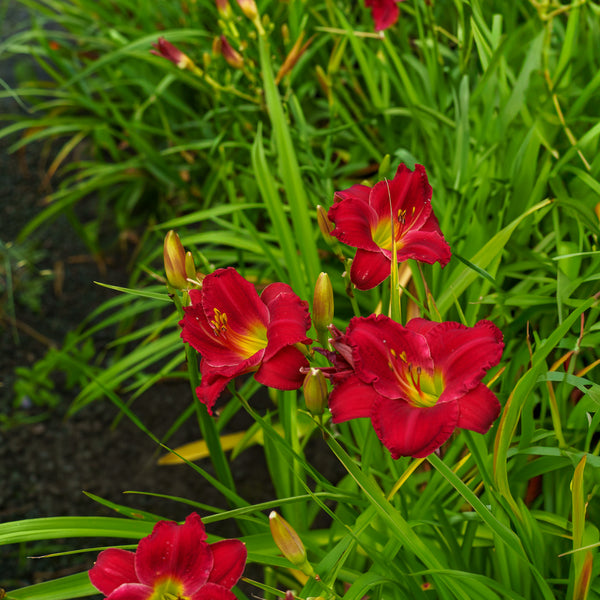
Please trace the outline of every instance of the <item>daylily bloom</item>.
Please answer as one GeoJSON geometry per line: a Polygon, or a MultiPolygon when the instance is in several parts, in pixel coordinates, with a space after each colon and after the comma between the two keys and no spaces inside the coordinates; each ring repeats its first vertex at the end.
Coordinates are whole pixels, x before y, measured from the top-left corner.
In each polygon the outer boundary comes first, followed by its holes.
{"type": "Polygon", "coordinates": [[[375,25],[375,30],[380,31],[389,28],[397,21],[399,14],[399,9],[397,4],[404,0],[365,0],[365,7],[370,8],[372,13],[372,17],[375,25]]]}
{"type": "Polygon", "coordinates": [[[259,296],[252,284],[245,279],[232,267],[225,269],[219,269],[204,278],[201,290],[190,290],[191,306],[184,307],[185,315],[179,324],[182,328],[181,337],[202,355],[200,366],[202,380],[196,391],[199,398],[207,407],[210,413],[216,400],[228,382],[238,375],[254,372],[256,380],[267,386],[285,390],[298,389],[302,384],[305,375],[299,370],[308,366],[308,362],[298,345],[312,343],[305,333],[311,326],[307,303],[298,297],[286,283],[275,283],[268,285],[259,296]]]}
{"type": "Polygon", "coordinates": [[[193,66],[194,64],[189,57],[175,46],[162,37],[159,37],[157,43],[151,45],[156,49],[149,51],[153,54],[165,58],[175,64],[179,69],[185,69],[193,66]]]}
{"type": "Polygon", "coordinates": [[[328,217],[336,226],[332,233],[339,241],[358,248],[351,267],[351,280],[358,289],[367,290],[377,286],[389,276],[391,271],[392,243],[394,238],[396,245],[398,262],[413,259],[430,264],[437,262],[444,266],[449,262],[451,255],[450,249],[443,236],[431,206],[432,189],[423,166],[417,164],[414,171],[410,171],[404,164],[400,164],[393,179],[381,181],[371,187],[359,184],[335,193],[336,203],[329,209],[328,217]]]}
{"type": "Polygon", "coordinates": [[[333,346],[351,351],[352,356],[341,362],[343,373],[328,400],[334,424],[356,418],[370,418],[380,440],[395,459],[401,456],[425,457],[447,441],[456,428],[486,433],[500,413],[500,402],[481,380],[489,368],[498,364],[503,350],[502,333],[492,322],[483,320],[471,328],[455,322],[436,323],[420,318],[413,319],[404,327],[384,315],[372,315],[366,318],[352,318],[344,336],[338,339],[333,346]]]}
{"type": "Polygon", "coordinates": [[[231,590],[243,573],[247,555],[245,545],[239,540],[229,539],[210,544],[206,543],[207,538],[202,520],[196,513],[191,513],[183,525],[165,521],[158,522],[149,536],[141,540],[135,552],[114,548],[102,551],[89,573],[91,583],[110,600],[155,600],[169,598],[185,600],[236,600],[235,596],[231,590]]]}

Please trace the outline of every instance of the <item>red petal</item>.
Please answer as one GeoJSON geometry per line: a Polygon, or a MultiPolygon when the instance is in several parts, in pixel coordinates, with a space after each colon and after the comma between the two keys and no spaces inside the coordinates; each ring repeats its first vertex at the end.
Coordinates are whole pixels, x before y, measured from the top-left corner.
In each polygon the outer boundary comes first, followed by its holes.
{"type": "Polygon", "coordinates": [[[377,392],[389,398],[397,398],[402,396],[402,390],[395,373],[390,365],[394,354],[398,357],[404,355],[406,363],[425,369],[429,372],[433,371],[433,365],[425,337],[403,327],[385,315],[372,315],[366,318],[353,318],[348,326],[347,339],[353,349],[354,366],[357,374],[365,383],[371,383],[377,392]]]}
{"type": "Polygon", "coordinates": [[[213,364],[222,366],[229,365],[238,364],[241,360],[239,352],[229,345],[226,345],[221,337],[216,336],[206,317],[204,310],[201,304],[194,303],[190,306],[184,307],[185,312],[184,317],[179,323],[182,328],[181,337],[183,341],[188,343],[204,357],[208,357],[213,364]]]}
{"type": "Polygon", "coordinates": [[[280,282],[276,282],[266,286],[260,295],[261,301],[268,307],[269,303],[278,295],[284,293],[294,293],[292,288],[287,284],[280,282]]]}
{"type": "Polygon", "coordinates": [[[329,398],[329,407],[332,414],[332,419],[333,423],[338,423],[357,418],[371,417],[372,407],[375,401],[379,396],[372,386],[364,383],[356,376],[356,375],[352,375],[339,384],[335,386],[329,398]]]}
{"type": "Polygon", "coordinates": [[[140,582],[153,587],[157,581],[167,577],[175,579],[183,583],[183,592],[186,596],[194,593],[206,582],[213,567],[213,558],[208,545],[205,541],[206,535],[201,519],[197,514],[193,513],[186,519],[184,526],[172,522],[162,521],[156,524],[151,535],[141,540],[136,553],[136,569],[140,582]]]}
{"type": "Polygon", "coordinates": [[[90,582],[101,592],[107,596],[114,590],[121,585],[127,583],[136,583],[139,581],[134,567],[135,553],[121,549],[112,548],[100,552],[94,565],[89,572],[90,582]]]}
{"type": "Polygon", "coordinates": [[[441,370],[444,376],[445,390],[441,398],[445,400],[455,399],[477,386],[489,368],[498,364],[503,351],[502,333],[491,321],[480,321],[473,327],[467,327],[459,323],[449,322],[440,323],[429,331],[426,336],[434,362],[436,370],[441,370]]]}
{"type": "Polygon", "coordinates": [[[213,583],[207,583],[197,592],[190,597],[190,600],[237,600],[235,594],[228,589],[220,585],[213,583]]]}
{"type": "Polygon", "coordinates": [[[368,203],[372,187],[360,184],[356,184],[344,190],[335,192],[334,197],[336,202],[343,200],[354,199],[360,200],[368,203]]]}
{"type": "Polygon", "coordinates": [[[443,268],[450,261],[451,255],[451,250],[441,233],[419,230],[411,230],[404,235],[399,242],[399,248],[397,252],[398,261],[402,262],[408,259],[412,259],[429,264],[439,262],[443,268]]]}
{"type": "Polygon", "coordinates": [[[495,394],[488,389],[484,384],[480,384],[472,390],[457,400],[460,412],[458,423],[459,428],[470,430],[482,434],[486,433],[499,415],[501,410],[501,406],[495,394]]]}
{"type": "Polygon", "coordinates": [[[427,338],[428,332],[440,324],[437,322],[422,318],[413,318],[406,324],[406,328],[414,332],[422,335],[427,338]]]}
{"type": "Polygon", "coordinates": [[[154,592],[153,588],[139,583],[130,583],[122,585],[110,594],[105,600],[150,600],[153,596],[154,592]]]}
{"type": "Polygon", "coordinates": [[[365,201],[353,198],[349,198],[338,202],[331,207],[328,212],[328,216],[331,221],[335,223],[335,228],[331,234],[340,241],[351,246],[373,251],[377,251],[378,247],[373,240],[372,235],[372,231],[376,226],[379,219],[377,214],[365,201]]]}
{"type": "Polygon", "coordinates": [[[310,317],[308,309],[308,304],[292,292],[278,293],[269,300],[268,307],[270,317],[267,332],[267,345],[264,355],[263,362],[269,360],[277,353],[287,346],[299,343],[310,344],[311,340],[305,336],[310,326],[310,317]]]}
{"type": "Polygon", "coordinates": [[[404,211],[404,229],[409,230],[413,228],[419,229],[427,220],[432,212],[430,202],[432,190],[428,182],[424,167],[420,165],[415,165],[415,171],[410,171],[404,164],[400,164],[394,177],[391,181],[386,180],[378,182],[374,187],[370,197],[370,204],[377,214],[379,219],[398,219],[399,211],[404,211]]]}
{"type": "Polygon", "coordinates": [[[374,21],[376,31],[380,31],[388,28],[394,24],[397,20],[399,15],[399,10],[396,2],[400,0],[365,0],[365,6],[371,8],[373,21],[374,21]]]}
{"type": "Polygon", "coordinates": [[[439,403],[430,408],[414,407],[401,400],[390,400],[381,396],[374,404],[373,409],[372,423],[380,440],[389,450],[394,459],[404,456],[411,456],[417,458],[429,455],[443,444],[450,436],[456,427],[459,415],[459,408],[457,402],[439,403]]]}
{"type": "Polygon", "coordinates": [[[264,304],[260,299],[253,285],[243,278],[234,268],[230,267],[225,269],[219,269],[206,276],[202,283],[202,303],[206,316],[209,321],[214,318],[214,308],[228,315],[228,324],[237,331],[246,331],[255,327],[257,323],[261,323],[266,327],[268,320],[268,312],[264,304]]]}
{"type": "Polygon", "coordinates": [[[351,281],[359,290],[366,290],[374,288],[390,276],[391,268],[391,262],[389,258],[378,249],[374,252],[366,250],[358,249],[352,263],[351,270],[351,281]]]}
{"type": "Polygon", "coordinates": [[[304,355],[294,346],[287,346],[280,351],[268,360],[264,360],[255,375],[255,379],[264,385],[278,389],[285,390],[290,390],[297,389],[301,386],[305,376],[300,371],[301,368],[308,367],[308,362],[304,355]]]}
{"type": "Polygon", "coordinates": [[[225,377],[219,376],[218,373],[209,373],[202,376],[200,385],[196,387],[196,394],[200,402],[202,402],[207,408],[209,414],[213,415],[213,408],[216,401],[226,386],[234,377],[225,377]]]}
{"type": "Polygon", "coordinates": [[[248,359],[231,366],[225,366],[213,365],[204,358],[201,361],[200,365],[201,379],[200,384],[196,389],[197,396],[201,402],[207,406],[210,414],[212,414],[212,408],[221,393],[228,383],[234,378],[240,375],[255,371],[261,363],[264,353],[263,349],[248,359]]]}
{"type": "Polygon", "coordinates": [[[240,540],[231,539],[229,540],[224,540],[211,544],[210,548],[213,554],[214,564],[209,577],[209,582],[214,583],[229,589],[233,587],[241,577],[245,567],[247,556],[247,551],[245,546],[240,540]]]}

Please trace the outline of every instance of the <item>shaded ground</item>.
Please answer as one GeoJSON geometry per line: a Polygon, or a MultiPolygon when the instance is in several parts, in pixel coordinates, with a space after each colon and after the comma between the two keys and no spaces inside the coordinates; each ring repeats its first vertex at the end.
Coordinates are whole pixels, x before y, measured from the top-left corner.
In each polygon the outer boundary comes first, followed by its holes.
{"type": "MultiPolygon", "coordinates": [[[[84,490],[112,501],[155,513],[169,519],[183,519],[191,510],[183,505],[147,496],[123,496],[123,490],[148,491],[193,499],[208,504],[222,504],[222,499],[197,475],[186,466],[160,467],[156,465],[157,445],[127,419],[122,419],[116,428],[110,428],[118,411],[107,401],[93,403],[66,421],[63,416],[76,392],[67,390],[59,379],[54,382],[61,401],[49,417],[37,423],[23,424],[0,432],[0,522],[36,517],[108,515],[112,513],[83,494],[84,490]]],[[[46,353],[49,342],[60,344],[66,331],[79,323],[92,309],[114,293],[92,284],[100,278],[113,283],[124,283],[125,273],[109,265],[107,274],[103,275],[65,221],[59,220],[40,235],[35,247],[44,253],[36,268],[53,272],[55,281],[57,265],[64,269],[64,283],[56,292],[49,277],[42,292],[39,313],[19,302],[19,294],[26,292],[27,282],[15,288],[15,311],[18,339],[14,337],[15,323],[3,318],[0,339],[0,414],[14,414],[13,403],[14,367],[31,366],[46,353]]],[[[44,169],[36,152],[8,157],[6,143],[0,145],[0,238],[4,243],[12,241],[25,222],[39,210],[45,192],[40,189],[40,175],[44,169]]],[[[32,545],[0,547],[0,586],[10,589],[89,568],[96,553],[52,559],[28,560],[27,556],[45,554],[62,548],[51,541],[32,545]]],[[[134,409],[146,426],[158,436],[164,435],[177,416],[193,399],[186,383],[158,384],[135,403],[134,409]]],[[[234,475],[240,483],[240,493],[250,501],[272,497],[268,478],[257,479],[256,464],[262,460],[260,449],[254,448],[241,455],[233,464],[234,475]]],[[[170,441],[174,446],[198,438],[197,425],[190,421],[170,441]]],[[[66,542],[66,548],[98,544],[78,541],[66,542]]],[[[213,534],[236,535],[235,530],[212,530],[213,534]]],[[[22,413],[24,417],[38,412],[34,406],[22,413]]]]}
{"type": "MultiPolygon", "coordinates": [[[[85,495],[83,490],[111,501],[156,514],[169,519],[182,520],[192,509],[182,504],[150,496],[122,494],[125,489],[183,497],[209,505],[224,506],[223,498],[187,466],[159,467],[155,461],[161,452],[153,441],[125,417],[113,428],[117,410],[108,401],[94,402],[69,419],[63,417],[78,390],[66,388],[64,378],[54,376],[53,383],[60,402],[42,421],[27,422],[40,413],[34,391],[21,405],[16,427],[0,427],[0,522],[55,516],[115,515],[85,495]]],[[[117,248],[106,257],[106,273],[101,273],[97,264],[64,217],[37,233],[24,244],[13,244],[20,230],[44,207],[44,199],[50,190],[43,180],[53,154],[41,145],[27,146],[26,150],[9,156],[8,149],[19,137],[0,138],[0,297],[0,416],[15,416],[15,367],[32,367],[53,346],[60,347],[66,333],[82,321],[98,305],[115,294],[92,283],[95,279],[118,285],[127,285],[127,274],[122,267],[128,257],[117,248]],[[15,249],[34,261],[31,269],[14,258],[15,249]],[[13,271],[9,273],[5,267],[9,258],[13,271]],[[5,286],[10,282],[15,287],[12,291],[5,286]]],[[[51,540],[47,542],[0,546],[0,588],[11,589],[90,569],[97,552],[42,559],[27,558],[57,551],[108,544],[107,540],[51,540]]],[[[136,401],[133,407],[140,420],[160,439],[179,415],[194,399],[187,383],[170,383],[156,385],[136,401]]],[[[260,447],[246,449],[231,465],[239,494],[251,503],[275,498],[260,447]]],[[[12,2],[4,3],[5,18],[0,34],[6,36],[22,26],[23,11],[12,2]]],[[[328,460],[329,452],[321,441],[315,440],[313,451],[330,481],[336,478],[336,463],[328,460]]],[[[197,424],[191,419],[168,442],[173,447],[198,438],[197,424]]],[[[8,63],[0,58],[0,78],[15,86],[14,61],[8,63]]],[[[233,523],[223,522],[210,527],[211,534],[237,536],[233,523]]],[[[93,219],[95,206],[92,198],[76,206],[82,216],[93,219]]],[[[14,100],[0,98],[0,114],[19,110],[14,100]]],[[[249,424],[241,414],[230,423],[231,430],[242,430],[249,424]]],[[[96,338],[96,349],[111,341],[110,332],[105,332],[106,339],[96,338]]],[[[203,461],[200,465],[211,473],[210,461],[203,461]]],[[[246,575],[261,577],[250,569],[246,575]]]]}
{"type": "MultiPolygon", "coordinates": [[[[223,504],[221,497],[187,466],[157,467],[157,445],[125,417],[116,428],[110,428],[118,411],[107,401],[94,403],[66,421],[64,415],[77,390],[67,390],[60,378],[53,381],[60,403],[46,419],[28,424],[25,419],[39,413],[35,406],[37,398],[25,399],[16,427],[0,428],[0,522],[51,516],[115,515],[83,494],[83,489],[109,500],[154,513],[170,519],[182,519],[192,510],[182,504],[146,496],[124,496],[123,490],[137,490],[179,496],[214,505],[223,504]]],[[[66,332],[76,326],[94,307],[115,294],[92,283],[96,280],[125,285],[128,276],[118,265],[127,261],[116,253],[109,257],[104,275],[65,219],[60,219],[28,240],[26,245],[13,244],[19,231],[41,209],[49,187],[42,182],[52,155],[42,146],[28,146],[25,151],[10,155],[7,148],[19,138],[0,139],[0,328],[0,415],[14,415],[14,367],[32,367],[52,345],[60,346],[66,332]],[[15,252],[23,252],[36,263],[30,269],[13,257],[15,252]],[[13,271],[7,273],[6,264],[10,257],[13,271]],[[7,287],[9,282],[14,285],[13,295],[7,287]]],[[[35,560],[26,558],[65,549],[99,545],[107,541],[68,540],[63,544],[54,541],[0,547],[0,588],[10,589],[89,569],[97,553],[35,560]]],[[[160,438],[180,413],[193,400],[187,383],[157,385],[133,405],[143,423],[160,438]]],[[[257,478],[256,465],[262,461],[260,449],[254,448],[241,455],[232,466],[241,494],[250,501],[273,497],[267,477],[257,478]]],[[[5,37],[23,22],[23,11],[10,4],[2,28],[5,37]]],[[[169,442],[175,446],[198,438],[197,425],[189,421],[169,442]]],[[[2,61],[0,78],[15,86],[14,62],[2,61]]],[[[0,115],[19,110],[14,100],[0,100],[0,115]]],[[[237,535],[229,524],[211,527],[212,534],[237,535]]],[[[94,200],[89,200],[77,209],[93,216],[94,200]]],[[[210,470],[207,461],[202,466],[210,470]]]]}

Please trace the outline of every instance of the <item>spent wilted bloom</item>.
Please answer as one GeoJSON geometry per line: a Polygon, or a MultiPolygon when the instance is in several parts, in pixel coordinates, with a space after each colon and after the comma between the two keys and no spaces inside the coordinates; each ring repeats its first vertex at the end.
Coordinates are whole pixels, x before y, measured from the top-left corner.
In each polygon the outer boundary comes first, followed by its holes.
{"type": "Polygon", "coordinates": [[[267,286],[259,296],[252,284],[245,279],[232,267],[225,269],[219,269],[204,277],[201,290],[190,290],[191,305],[184,307],[184,317],[180,322],[182,339],[198,351],[202,356],[200,364],[201,382],[196,391],[199,399],[205,404],[210,413],[216,400],[228,382],[239,375],[253,372],[256,380],[267,386],[285,390],[298,389],[302,384],[304,376],[300,369],[308,367],[308,361],[297,345],[312,343],[305,333],[310,327],[310,317],[307,303],[299,298],[286,283],[273,283],[267,286]]]}
{"type": "Polygon", "coordinates": [[[237,69],[242,69],[244,64],[244,60],[242,55],[233,48],[224,35],[221,35],[219,39],[219,48],[220,52],[230,66],[237,69]]]}
{"type": "Polygon", "coordinates": [[[365,7],[370,8],[376,31],[382,31],[392,26],[398,20],[399,12],[398,3],[404,0],[365,0],[365,7]]]}
{"type": "Polygon", "coordinates": [[[336,203],[328,210],[328,217],[335,225],[332,235],[340,241],[357,249],[350,272],[351,281],[358,289],[367,290],[377,286],[391,274],[392,249],[395,245],[398,263],[410,259],[430,264],[438,262],[444,267],[451,258],[450,249],[441,232],[431,205],[432,188],[429,184],[424,166],[416,164],[414,171],[410,171],[404,164],[400,164],[393,179],[380,181],[372,187],[359,184],[335,193],[336,203]]]}
{"type": "Polygon", "coordinates": [[[504,346],[500,330],[491,321],[481,320],[472,328],[453,322],[433,322],[420,318],[411,319],[405,327],[384,315],[352,318],[344,336],[339,336],[334,345],[337,349],[350,350],[351,356],[339,362],[340,375],[328,400],[333,422],[337,423],[356,418],[370,418],[378,437],[394,458],[402,456],[424,457],[436,450],[448,439],[456,428],[486,433],[500,413],[500,402],[481,380],[488,370],[499,363],[504,346]]]}
{"type": "Polygon", "coordinates": [[[162,37],[159,37],[157,43],[152,45],[154,50],[149,51],[153,54],[165,58],[173,63],[181,69],[186,69],[194,66],[193,61],[185,54],[175,46],[162,37]]]}
{"type": "Polygon", "coordinates": [[[243,574],[247,556],[246,547],[240,540],[228,539],[209,544],[202,520],[196,513],[191,513],[182,525],[167,521],[158,521],[150,535],[140,541],[135,552],[114,548],[102,551],[89,573],[90,582],[109,600],[154,600],[168,598],[194,600],[237,600],[231,589],[243,574]]]}

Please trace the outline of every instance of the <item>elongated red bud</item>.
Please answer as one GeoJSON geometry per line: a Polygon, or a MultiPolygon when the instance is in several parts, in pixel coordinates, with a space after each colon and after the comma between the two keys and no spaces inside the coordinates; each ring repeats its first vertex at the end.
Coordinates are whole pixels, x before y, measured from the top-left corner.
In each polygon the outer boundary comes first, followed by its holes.
{"type": "Polygon", "coordinates": [[[221,35],[219,39],[220,41],[220,52],[230,66],[237,69],[242,69],[244,62],[242,55],[233,48],[224,35],[221,35]]]}
{"type": "Polygon", "coordinates": [[[149,51],[153,54],[165,58],[175,64],[179,69],[187,69],[192,68],[195,66],[192,60],[184,53],[171,43],[162,37],[159,37],[157,43],[152,45],[154,50],[149,51]]]}

